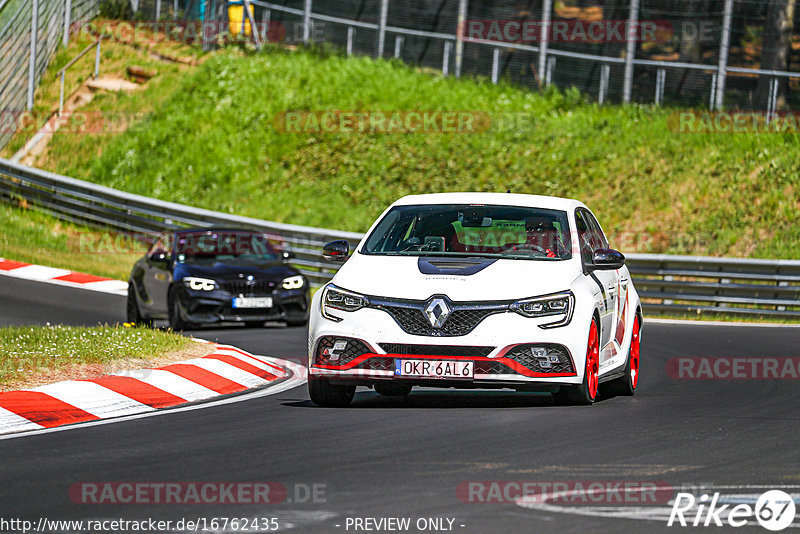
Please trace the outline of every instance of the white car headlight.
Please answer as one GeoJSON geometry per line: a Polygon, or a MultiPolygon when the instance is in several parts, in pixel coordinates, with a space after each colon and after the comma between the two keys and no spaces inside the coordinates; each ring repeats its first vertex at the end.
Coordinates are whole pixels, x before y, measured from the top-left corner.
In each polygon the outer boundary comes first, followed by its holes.
{"type": "Polygon", "coordinates": [[[542,328],[549,328],[566,325],[570,322],[573,313],[575,300],[574,294],[570,291],[565,291],[558,293],[523,299],[517,301],[511,305],[511,309],[517,313],[526,317],[534,318],[550,316],[564,316],[560,320],[550,323],[539,325],[542,328]]]}
{"type": "Polygon", "coordinates": [[[301,275],[298,275],[287,278],[283,280],[282,285],[283,289],[289,290],[302,288],[304,286],[305,282],[301,275]]]}
{"type": "Polygon", "coordinates": [[[185,286],[193,290],[200,291],[212,291],[216,289],[217,285],[215,280],[196,277],[186,277],[182,280],[185,286]]]}
{"type": "Polygon", "coordinates": [[[337,323],[343,319],[329,313],[330,310],[336,310],[348,312],[354,312],[369,305],[369,301],[365,296],[339,288],[329,283],[324,289],[321,301],[322,316],[337,323]]]}

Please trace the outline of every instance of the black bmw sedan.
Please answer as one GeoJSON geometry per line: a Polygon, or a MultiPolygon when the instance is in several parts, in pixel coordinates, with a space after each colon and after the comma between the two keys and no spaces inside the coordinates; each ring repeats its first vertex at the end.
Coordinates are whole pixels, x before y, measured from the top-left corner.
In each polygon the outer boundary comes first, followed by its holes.
{"type": "Polygon", "coordinates": [[[172,328],[178,330],[222,322],[242,322],[251,327],[260,326],[266,321],[283,321],[292,327],[307,324],[309,312],[309,281],[296,269],[286,262],[295,256],[290,252],[282,252],[274,239],[264,233],[240,229],[204,228],[165,232],[155,242],[145,256],[137,261],[130,276],[127,303],[127,316],[129,323],[150,324],[157,319],[167,319],[172,328]]]}

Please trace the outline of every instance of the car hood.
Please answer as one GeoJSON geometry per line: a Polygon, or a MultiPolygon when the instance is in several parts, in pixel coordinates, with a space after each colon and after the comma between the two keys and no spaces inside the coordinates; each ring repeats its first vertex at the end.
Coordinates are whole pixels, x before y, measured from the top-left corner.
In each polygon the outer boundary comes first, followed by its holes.
{"type": "MultiPolygon", "coordinates": [[[[580,262],[576,260],[554,261],[500,259],[497,260],[470,258],[469,262],[486,264],[462,269],[460,274],[437,269],[429,263],[444,264],[429,258],[387,256],[369,256],[357,253],[344,264],[333,279],[333,283],[345,289],[371,296],[419,300],[425,300],[434,295],[445,295],[454,301],[513,300],[567,290],[581,271],[580,262]]],[[[449,257],[445,263],[458,260],[449,257]]]]}
{"type": "Polygon", "coordinates": [[[260,280],[279,280],[288,276],[296,275],[299,271],[281,262],[265,262],[261,263],[247,262],[217,262],[213,263],[176,263],[174,277],[176,281],[188,276],[192,276],[215,279],[232,279],[250,276],[260,280]]]}

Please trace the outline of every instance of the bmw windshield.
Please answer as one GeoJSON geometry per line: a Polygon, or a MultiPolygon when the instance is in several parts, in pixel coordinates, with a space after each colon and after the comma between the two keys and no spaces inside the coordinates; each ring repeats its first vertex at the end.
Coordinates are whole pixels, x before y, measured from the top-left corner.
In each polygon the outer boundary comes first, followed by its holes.
{"type": "Polygon", "coordinates": [[[382,219],[367,239],[361,252],[368,255],[449,256],[471,256],[554,261],[571,259],[570,237],[567,213],[563,211],[526,207],[491,205],[412,205],[393,207],[382,219]]]}
{"type": "Polygon", "coordinates": [[[280,256],[279,250],[271,243],[266,235],[260,233],[237,231],[200,231],[177,233],[175,242],[176,260],[180,263],[209,262],[269,262],[278,260],[280,256]]]}

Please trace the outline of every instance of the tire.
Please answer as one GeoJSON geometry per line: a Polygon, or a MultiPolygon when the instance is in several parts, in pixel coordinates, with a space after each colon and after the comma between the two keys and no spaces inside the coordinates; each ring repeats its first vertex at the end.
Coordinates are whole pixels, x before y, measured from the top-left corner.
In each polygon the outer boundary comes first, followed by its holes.
{"type": "Polygon", "coordinates": [[[343,408],[348,406],[353,399],[356,387],[355,386],[333,385],[329,383],[326,379],[308,377],[308,387],[311,400],[316,404],[323,407],[328,407],[343,408]]]}
{"type": "Polygon", "coordinates": [[[581,384],[577,386],[562,386],[560,390],[553,395],[556,402],[560,404],[583,405],[589,405],[593,404],[597,396],[599,387],[599,332],[597,320],[593,318],[590,326],[587,347],[585,362],[584,378],[581,384]]]}
{"type": "Polygon", "coordinates": [[[180,314],[178,301],[174,290],[170,289],[168,296],[168,319],[170,327],[175,331],[180,331],[190,329],[193,325],[188,322],[183,320],[180,314]]]}
{"type": "Polygon", "coordinates": [[[378,383],[374,385],[374,390],[379,394],[385,396],[391,396],[404,397],[410,394],[412,387],[411,385],[391,383],[378,383]]]}
{"type": "Polygon", "coordinates": [[[134,285],[131,283],[128,287],[126,306],[126,319],[128,323],[150,327],[152,327],[153,323],[152,320],[145,318],[141,313],[138,302],[134,285]]]}
{"type": "Polygon", "coordinates": [[[628,354],[625,368],[624,375],[608,383],[608,392],[614,395],[625,396],[630,396],[634,395],[638,384],[640,361],[639,355],[640,351],[640,337],[641,329],[638,315],[634,320],[631,344],[628,354]]]}

